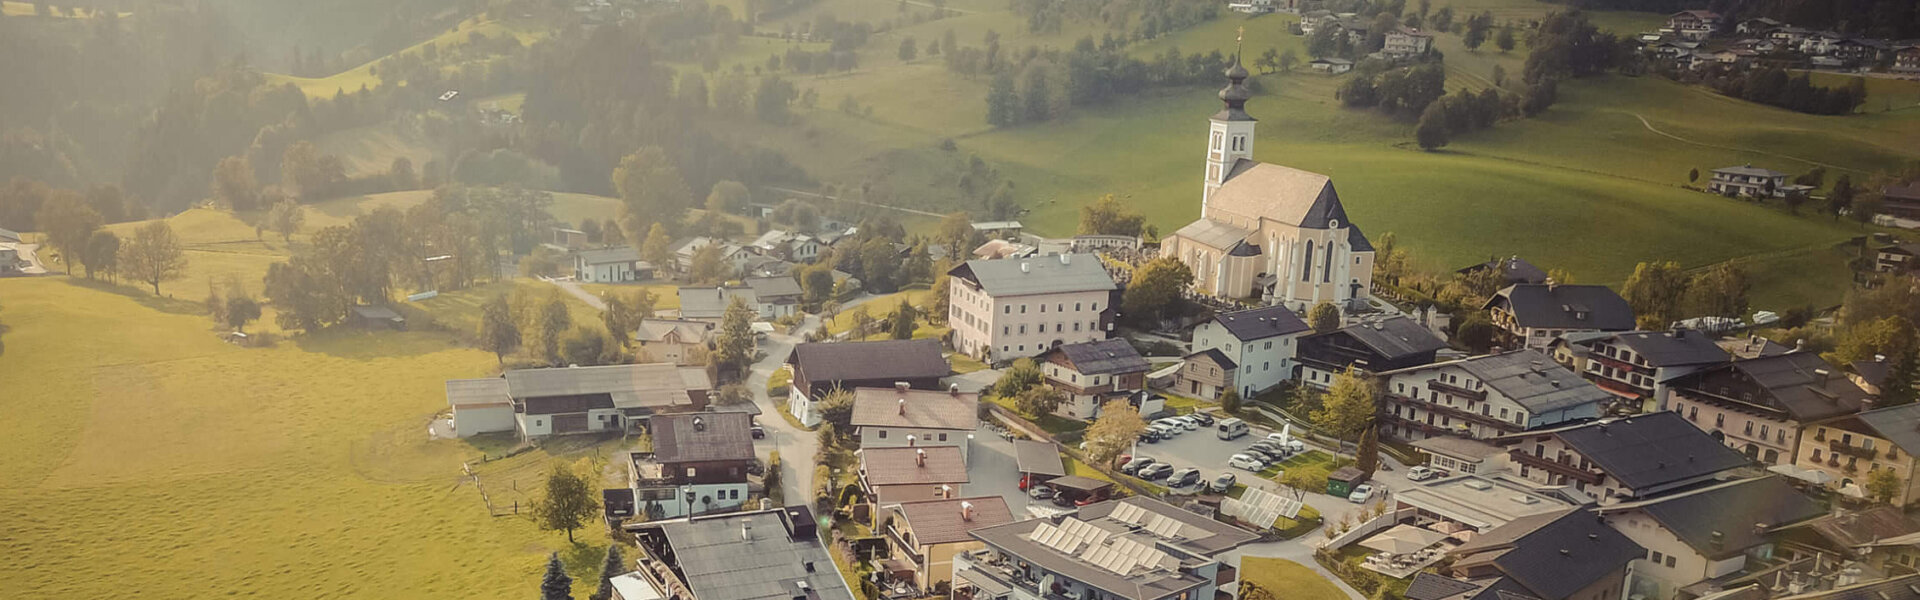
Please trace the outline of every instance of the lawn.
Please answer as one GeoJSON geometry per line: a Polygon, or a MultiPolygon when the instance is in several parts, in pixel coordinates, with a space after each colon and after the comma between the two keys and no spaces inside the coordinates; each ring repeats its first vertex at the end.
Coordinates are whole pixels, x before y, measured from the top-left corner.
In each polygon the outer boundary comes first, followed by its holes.
{"type": "MultiPolygon", "coordinates": [[[[577,580],[576,595],[588,593],[606,543],[599,533],[582,532],[580,546],[569,546],[563,533],[538,532],[527,518],[489,516],[477,492],[461,476],[461,462],[499,451],[497,442],[426,441],[426,419],[445,408],[444,380],[491,375],[496,367],[493,357],[432,332],[337,332],[284,340],[273,348],[243,349],[217,341],[204,317],[152,309],[141,298],[48,278],[0,280],[6,353],[0,361],[0,410],[9,415],[0,425],[0,521],[11,524],[0,551],[16,559],[0,565],[0,580],[45,597],[105,597],[136,589],[151,598],[200,598],[211,588],[230,595],[268,597],[390,597],[398,590],[432,590],[435,595],[506,599],[534,586],[547,552],[561,551],[577,580]],[[99,577],[103,564],[114,565],[114,577],[99,577]]],[[[544,451],[515,458],[533,471],[545,465],[544,451]]],[[[516,485],[511,477],[488,487],[516,485]]]]}
{"type": "Polygon", "coordinates": [[[390,57],[424,52],[425,46],[434,45],[444,54],[467,43],[469,36],[477,33],[491,37],[510,35],[517,37],[524,44],[530,44],[545,36],[544,31],[527,23],[511,23],[486,17],[463,20],[456,27],[437,36],[391,54],[377,58],[350,69],[324,77],[303,77],[274,73],[266,74],[270,84],[293,83],[307,95],[314,98],[329,98],[341,91],[355,92],[362,87],[372,88],[381,85],[381,80],[374,72],[375,65],[390,57]]]}
{"type": "Polygon", "coordinates": [[[352,128],[326,133],[313,142],[321,153],[339,156],[349,177],[359,177],[390,172],[394,160],[403,157],[410,160],[416,173],[430,161],[442,158],[432,147],[432,142],[403,132],[398,124],[389,122],[352,128]]]}
{"type": "Polygon", "coordinates": [[[1343,600],[1348,597],[1338,586],[1304,565],[1284,559],[1245,556],[1240,560],[1239,569],[1242,592],[1249,584],[1274,592],[1275,597],[1294,598],[1305,600],[1343,600]]]}
{"type": "MultiPolygon", "coordinates": [[[[901,291],[872,298],[855,307],[841,310],[824,324],[828,333],[832,335],[838,335],[852,329],[857,321],[855,315],[862,311],[877,322],[892,314],[902,300],[917,308],[924,308],[932,304],[932,290],[921,288],[901,291]]],[[[920,328],[916,330],[916,338],[923,338],[922,332],[931,335],[930,328],[922,319],[920,328]]]]}

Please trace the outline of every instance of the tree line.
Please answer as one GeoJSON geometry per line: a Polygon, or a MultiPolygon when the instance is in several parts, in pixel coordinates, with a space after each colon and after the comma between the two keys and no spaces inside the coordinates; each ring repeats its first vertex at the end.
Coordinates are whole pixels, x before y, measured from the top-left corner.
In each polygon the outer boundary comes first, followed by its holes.
{"type": "MultiPolygon", "coordinates": [[[[1231,59],[1218,51],[1186,54],[1174,46],[1146,61],[1127,55],[1121,42],[1109,37],[1098,45],[1091,36],[1081,38],[1070,51],[1030,49],[1009,60],[998,60],[997,34],[989,32],[982,65],[962,67],[992,74],[985,100],[987,122],[1002,127],[1056,119],[1075,107],[1100,105],[1154,86],[1181,86],[1219,82],[1231,59]]],[[[959,53],[949,53],[951,64],[959,53]]]]}

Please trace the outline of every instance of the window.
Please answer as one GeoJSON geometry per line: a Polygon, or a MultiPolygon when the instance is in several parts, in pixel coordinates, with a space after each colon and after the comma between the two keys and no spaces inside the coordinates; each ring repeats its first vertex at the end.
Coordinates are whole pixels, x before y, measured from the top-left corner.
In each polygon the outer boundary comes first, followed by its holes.
{"type": "Polygon", "coordinates": [[[1697,421],[1698,410],[1698,406],[1692,406],[1688,408],[1688,413],[1687,418],[1692,421],[1697,421]]]}
{"type": "Polygon", "coordinates": [[[1724,413],[1720,413],[1715,415],[1715,428],[1723,428],[1724,426],[1725,417],[1724,413]]]}
{"type": "Polygon", "coordinates": [[[1027,334],[1027,326],[1023,324],[1019,326],[1019,334],[1027,334]]]}
{"type": "Polygon", "coordinates": [[[1077,321],[1074,325],[1074,332],[1078,332],[1082,330],[1082,324],[1077,321]]]}
{"type": "Polygon", "coordinates": [[[1045,307],[1044,303],[1043,303],[1039,305],[1039,312],[1042,313],[1046,313],[1047,311],[1045,307]]]}
{"type": "Polygon", "coordinates": [[[877,434],[878,439],[888,439],[888,430],[880,429],[877,434]]]}
{"type": "Polygon", "coordinates": [[[1263,362],[1262,367],[1262,372],[1266,371],[1270,369],[1270,362],[1263,362]]]}
{"type": "Polygon", "coordinates": [[[1650,551],[1651,555],[1650,560],[1657,564],[1661,563],[1663,555],[1657,551],[1650,551]]]}
{"type": "Polygon", "coordinates": [[[1760,429],[1760,433],[1759,437],[1764,440],[1769,434],[1769,426],[1765,425],[1761,425],[1760,429]]]}
{"type": "Polygon", "coordinates": [[[690,466],[686,468],[686,476],[690,478],[696,476],[696,468],[690,466]]]}
{"type": "Polygon", "coordinates": [[[1676,560],[1675,556],[1671,555],[1667,555],[1665,558],[1665,566],[1669,568],[1674,568],[1676,565],[1676,560]]]}
{"type": "Polygon", "coordinates": [[[1269,350],[1273,349],[1272,348],[1272,341],[1267,341],[1264,345],[1264,349],[1269,350]]]}
{"type": "Polygon", "coordinates": [[[1003,314],[1011,314],[1012,310],[1012,305],[1011,304],[1003,306],[1003,314]]]}
{"type": "Polygon", "coordinates": [[[1056,312],[1060,312],[1064,311],[1064,303],[1057,304],[1056,311],[1056,312]]]}
{"type": "Polygon", "coordinates": [[[1743,430],[1743,434],[1749,436],[1753,435],[1754,429],[1754,423],[1750,420],[1744,424],[1743,430]]]}
{"type": "Polygon", "coordinates": [[[1076,302],[1076,306],[1074,310],[1079,311],[1083,310],[1081,305],[1084,304],[1080,302],[1076,302]]]}
{"type": "Polygon", "coordinates": [[[1021,314],[1026,314],[1027,312],[1027,305],[1023,304],[1021,305],[1020,306],[1020,310],[1021,314]]]}
{"type": "Polygon", "coordinates": [[[948,441],[948,433],[938,433],[938,441],[948,441]]]}
{"type": "Polygon", "coordinates": [[[1011,335],[1011,326],[1003,326],[1003,335],[1011,335]]]}
{"type": "Polygon", "coordinates": [[[1500,410],[1500,419],[1505,420],[1509,418],[1509,409],[1503,407],[1500,410]]]}

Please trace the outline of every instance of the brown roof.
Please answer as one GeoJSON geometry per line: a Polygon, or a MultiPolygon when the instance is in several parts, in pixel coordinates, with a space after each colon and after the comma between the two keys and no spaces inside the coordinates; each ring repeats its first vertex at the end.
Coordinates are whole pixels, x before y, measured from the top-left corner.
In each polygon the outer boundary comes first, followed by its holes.
{"type": "Polygon", "coordinates": [[[1451,436],[1437,436],[1413,442],[1412,445],[1426,451],[1458,458],[1465,458],[1477,460],[1502,452],[1499,448],[1481,441],[1451,436]]]}
{"type": "Polygon", "coordinates": [[[962,483],[970,481],[960,448],[952,446],[870,448],[861,450],[861,471],[868,485],[876,486],[914,484],[962,483]],[[924,466],[916,458],[919,453],[925,453],[924,466]]]}
{"type": "Polygon", "coordinates": [[[855,388],[851,424],[857,426],[905,427],[973,431],[978,425],[977,412],[979,404],[977,394],[890,388],[869,388],[855,388]]]}
{"type": "Polygon", "coordinates": [[[911,529],[918,544],[927,545],[972,541],[969,532],[979,528],[995,526],[1012,522],[1015,518],[1004,499],[998,495],[967,498],[908,502],[898,505],[898,509],[911,529]],[[962,502],[971,506],[972,518],[964,518],[962,502]]]}
{"type": "Polygon", "coordinates": [[[681,415],[658,415],[650,418],[655,462],[664,463],[701,462],[707,461],[753,460],[755,456],[750,435],[751,415],[740,412],[707,412],[681,415]]]}
{"type": "Polygon", "coordinates": [[[1209,203],[1215,210],[1249,218],[1266,218],[1290,225],[1319,229],[1327,228],[1329,219],[1338,219],[1345,225],[1346,216],[1328,176],[1274,164],[1252,163],[1244,165],[1237,165],[1227,180],[1214,194],[1209,203]]]}

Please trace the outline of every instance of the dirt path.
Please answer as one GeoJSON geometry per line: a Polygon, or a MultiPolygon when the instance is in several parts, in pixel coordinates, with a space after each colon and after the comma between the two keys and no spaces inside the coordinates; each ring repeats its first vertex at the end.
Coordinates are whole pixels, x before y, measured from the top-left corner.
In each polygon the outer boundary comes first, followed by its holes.
{"type": "Polygon", "coordinates": [[[584,290],[575,282],[569,279],[560,279],[541,277],[542,280],[553,284],[597,310],[606,311],[606,305],[600,298],[584,290]]]}
{"type": "Polygon", "coordinates": [[[1754,153],[1792,160],[1822,167],[1859,173],[1867,173],[1864,171],[1844,166],[1821,162],[1795,156],[1741,147],[1713,144],[1694,140],[1663,131],[1655,127],[1643,116],[1637,113],[1628,113],[1637,118],[1648,131],[1683,143],[1705,147],[1732,151],[1754,153]]]}

